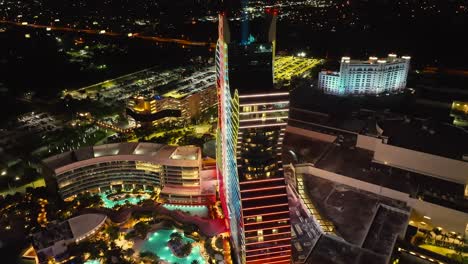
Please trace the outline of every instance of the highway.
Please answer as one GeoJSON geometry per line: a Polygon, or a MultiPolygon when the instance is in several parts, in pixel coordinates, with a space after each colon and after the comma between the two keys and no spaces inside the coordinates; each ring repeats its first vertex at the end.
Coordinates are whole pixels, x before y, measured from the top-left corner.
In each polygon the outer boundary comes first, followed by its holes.
{"type": "Polygon", "coordinates": [[[0,23],[23,27],[27,27],[40,29],[44,29],[48,31],[55,31],[72,32],[89,34],[98,35],[103,35],[117,37],[119,36],[124,37],[147,40],[156,42],[167,43],[173,43],[178,44],[184,46],[204,46],[213,48],[217,44],[208,42],[200,42],[187,40],[183,39],[169,38],[154,36],[145,36],[138,33],[125,33],[109,32],[104,30],[86,29],[82,29],[67,27],[63,27],[47,25],[43,25],[31,24],[23,22],[21,23],[12,21],[0,20],[0,23]]]}

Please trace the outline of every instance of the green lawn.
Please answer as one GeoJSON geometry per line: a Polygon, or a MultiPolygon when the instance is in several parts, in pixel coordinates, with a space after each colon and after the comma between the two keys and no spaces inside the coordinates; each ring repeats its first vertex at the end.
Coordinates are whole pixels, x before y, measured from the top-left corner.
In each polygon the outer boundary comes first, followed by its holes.
{"type": "Polygon", "coordinates": [[[4,195],[13,194],[17,192],[19,192],[24,193],[28,187],[32,187],[36,188],[45,186],[45,182],[43,178],[36,180],[33,182],[14,188],[9,189],[11,190],[7,190],[0,192],[0,195],[4,195]]]}
{"type": "MultiPolygon", "coordinates": [[[[419,246],[422,248],[436,253],[450,258],[450,257],[452,254],[456,254],[455,250],[450,249],[436,246],[432,245],[428,245],[427,244],[419,246]]],[[[461,263],[468,263],[468,252],[462,254],[464,258],[464,261],[461,263]]]]}

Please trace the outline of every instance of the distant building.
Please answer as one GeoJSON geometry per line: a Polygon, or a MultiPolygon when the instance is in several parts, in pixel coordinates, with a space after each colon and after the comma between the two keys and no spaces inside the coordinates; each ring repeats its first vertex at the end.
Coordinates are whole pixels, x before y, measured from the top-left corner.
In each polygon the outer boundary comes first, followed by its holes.
{"type": "Polygon", "coordinates": [[[206,185],[211,183],[210,176],[214,170],[204,170],[200,148],[191,146],[178,147],[149,143],[117,143],[83,148],[53,156],[43,161],[46,174],[45,178],[48,188],[52,191],[56,191],[64,199],[72,198],[76,195],[85,192],[98,193],[107,191],[126,190],[146,190],[150,191],[161,188],[160,197],[170,203],[193,204],[201,204],[210,203],[214,195],[206,185]]]}
{"type": "Polygon", "coordinates": [[[107,217],[101,214],[83,214],[85,215],[80,215],[59,223],[51,224],[41,231],[31,235],[33,247],[36,252],[39,263],[50,263],[49,260],[53,259],[57,261],[65,260],[68,256],[67,254],[68,246],[73,243],[77,243],[82,240],[88,238],[103,226],[107,217]]]}
{"type": "Polygon", "coordinates": [[[162,123],[170,121],[176,121],[182,118],[182,114],[181,107],[180,103],[178,99],[170,98],[163,98],[159,96],[143,97],[145,96],[137,96],[129,99],[127,109],[127,114],[134,119],[137,125],[146,126],[153,126],[162,123]]]}
{"type": "Polygon", "coordinates": [[[450,116],[454,118],[453,124],[457,126],[466,127],[468,127],[468,101],[454,101],[452,104],[450,116]]]}
{"type": "Polygon", "coordinates": [[[179,121],[188,122],[195,118],[198,118],[202,112],[217,103],[217,97],[215,85],[213,86],[202,90],[188,94],[181,97],[176,97],[168,96],[166,97],[150,95],[152,96],[136,96],[129,99],[127,106],[127,114],[134,119],[137,125],[146,126],[153,126],[170,121],[179,121]]]}
{"type": "Polygon", "coordinates": [[[399,58],[394,54],[389,54],[386,59],[379,59],[376,57],[370,57],[368,61],[353,60],[349,57],[343,57],[341,60],[340,72],[323,71],[319,73],[319,80],[318,87],[327,94],[343,96],[350,95],[376,95],[384,93],[391,93],[400,91],[406,88],[406,82],[410,65],[410,57],[406,56],[399,58]]]}

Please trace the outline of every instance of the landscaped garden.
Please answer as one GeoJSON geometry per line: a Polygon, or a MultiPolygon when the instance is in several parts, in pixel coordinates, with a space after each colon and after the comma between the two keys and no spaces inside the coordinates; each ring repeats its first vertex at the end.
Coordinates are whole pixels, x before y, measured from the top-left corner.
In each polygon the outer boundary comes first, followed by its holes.
{"type": "Polygon", "coordinates": [[[417,234],[413,237],[412,242],[413,244],[422,248],[447,257],[454,260],[464,264],[468,264],[468,248],[463,237],[459,234],[452,232],[446,232],[441,228],[436,227],[431,230],[419,229],[417,234]]]}

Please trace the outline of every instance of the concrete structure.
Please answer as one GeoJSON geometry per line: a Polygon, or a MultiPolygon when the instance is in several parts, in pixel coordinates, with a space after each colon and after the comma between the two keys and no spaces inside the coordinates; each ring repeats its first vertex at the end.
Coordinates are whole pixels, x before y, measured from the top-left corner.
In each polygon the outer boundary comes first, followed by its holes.
{"type": "Polygon", "coordinates": [[[105,215],[99,214],[83,214],[85,215],[80,215],[60,223],[53,223],[40,232],[32,234],[32,240],[33,246],[36,252],[39,263],[48,263],[49,259],[52,258],[58,261],[64,260],[67,256],[66,253],[68,244],[77,243],[84,239],[88,238],[103,226],[107,218],[105,215]]]}
{"type": "Polygon", "coordinates": [[[127,114],[134,119],[137,125],[146,126],[153,126],[170,121],[179,121],[188,122],[199,117],[202,112],[217,104],[217,96],[215,86],[211,86],[202,90],[180,95],[182,94],[170,94],[170,96],[165,97],[157,95],[145,96],[136,96],[129,99],[127,105],[127,114]]]}
{"type": "MultiPolygon", "coordinates": [[[[313,145],[307,146],[319,152],[310,157],[298,157],[303,164],[302,169],[296,168],[296,172],[305,173],[360,189],[403,202],[412,208],[411,220],[409,224],[418,227],[422,221],[426,228],[441,227],[451,232],[464,233],[468,223],[468,211],[465,200],[466,187],[468,183],[468,162],[462,160],[462,156],[456,155],[459,159],[451,158],[450,152],[443,156],[429,153],[393,144],[399,142],[392,138],[398,135],[393,132],[388,139],[385,135],[386,126],[382,126],[378,132],[381,136],[364,135],[356,132],[304,121],[295,123],[301,128],[288,127],[287,131],[293,135],[311,139],[322,147],[318,148],[313,145]],[[334,137],[336,141],[330,141],[334,137]]],[[[418,146],[414,140],[414,146],[418,146]]],[[[296,153],[300,155],[301,150],[296,153]]]]}
{"type": "Polygon", "coordinates": [[[341,60],[340,72],[323,71],[319,73],[319,81],[318,85],[321,90],[328,94],[343,96],[350,95],[376,95],[384,93],[391,93],[400,91],[406,88],[406,82],[410,65],[410,57],[406,56],[399,58],[394,54],[389,54],[386,59],[379,59],[376,57],[370,57],[368,61],[353,60],[349,57],[343,57],[341,60]]]}
{"type": "Polygon", "coordinates": [[[148,143],[117,143],[84,148],[60,154],[49,158],[43,161],[47,172],[45,179],[49,188],[54,189],[65,199],[72,197],[83,192],[99,193],[104,191],[137,189],[144,190],[150,190],[161,189],[160,197],[174,203],[187,203],[200,204],[212,202],[214,193],[202,190],[203,183],[200,176],[203,170],[203,162],[200,148],[191,146],[179,147],[148,143]]]}
{"type": "Polygon", "coordinates": [[[158,96],[145,97],[143,96],[137,96],[129,99],[127,107],[127,114],[134,119],[137,126],[154,126],[164,122],[173,121],[183,120],[186,115],[186,111],[184,111],[184,116],[181,109],[182,109],[179,99],[169,98],[165,98],[158,96]]]}

